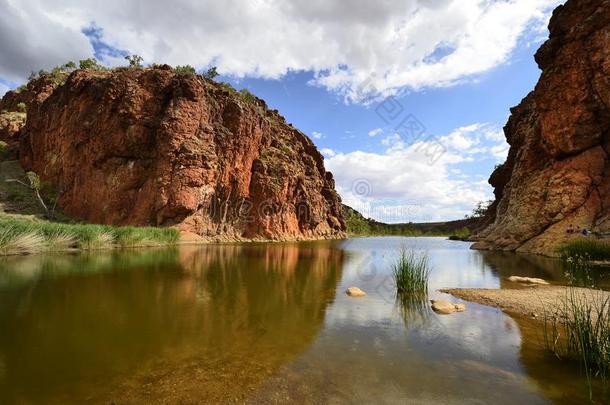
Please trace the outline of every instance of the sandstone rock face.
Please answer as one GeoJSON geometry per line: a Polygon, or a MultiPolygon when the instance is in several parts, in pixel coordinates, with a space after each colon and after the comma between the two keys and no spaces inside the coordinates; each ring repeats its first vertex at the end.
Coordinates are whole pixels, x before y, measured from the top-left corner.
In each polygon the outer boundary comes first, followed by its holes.
{"type": "Polygon", "coordinates": [[[8,144],[18,143],[21,131],[25,125],[26,117],[26,113],[16,112],[2,112],[0,115],[0,141],[4,142],[8,144]]]}
{"type": "Polygon", "coordinates": [[[59,204],[65,214],[91,222],[118,225],[176,226],[211,240],[273,239],[279,240],[341,237],[345,229],[340,202],[331,173],[325,171],[323,158],[310,139],[289,124],[275,111],[270,111],[262,100],[194,75],[175,74],[169,66],[143,69],[116,69],[112,71],[79,70],[72,73],[63,85],[38,93],[29,101],[27,122],[20,142],[20,161],[25,170],[32,170],[55,187],[60,196],[59,204]]]}
{"type": "Polygon", "coordinates": [[[515,108],[504,130],[510,149],[507,161],[495,170],[489,181],[495,189],[496,200],[487,219],[488,226],[477,235],[478,242],[472,247],[480,249],[497,249],[553,255],[557,246],[569,239],[577,236],[565,231],[572,225],[604,233],[610,230],[610,166],[607,161],[610,150],[610,1],[570,0],[555,10],[549,26],[550,38],[536,54],[536,61],[543,72],[536,88],[515,108]]]}

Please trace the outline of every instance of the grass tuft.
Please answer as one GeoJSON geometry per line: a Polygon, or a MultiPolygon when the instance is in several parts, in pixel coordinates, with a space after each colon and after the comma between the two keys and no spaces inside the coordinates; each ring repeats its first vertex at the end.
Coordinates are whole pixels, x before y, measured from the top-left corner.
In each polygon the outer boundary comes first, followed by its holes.
{"type": "Polygon", "coordinates": [[[48,251],[62,251],[77,247],[78,243],[76,235],[68,231],[64,230],[57,230],[56,232],[50,233],[47,237],[47,243],[48,251]]]}
{"type": "Polygon", "coordinates": [[[556,314],[545,314],[543,334],[545,349],[560,359],[572,360],[579,363],[586,376],[590,400],[593,400],[593,383],[596,378],[602,383],[605,398],[607,395],[607,380],[610,375],[610,297],[604,296],[601,292],[597,295],[589,296],[595,292],[583,293],[570,287],[563,304],[563,308],[556,314]]]}
{"type": "Polygon", "coordinates": [[[0,230],[0,255],[18,255],[38,253],[42,251],[46,248],[46,242],[44,236],[36,231],[22,232],[17,232],[11,228],[0,230]]]}
{"type": "Polygon", "coordinates": [[[397,288],[398,294],[427,294],[428,290],[428,282],[431,268],[430,268],[428,255],[424,252],[418,253],[409,249],[401,249],[400,254],[392,269],[397,288]]]}
{"type": "Polygon", "coordinates": [[[558,251],[562,258],[567,259],[572,258],[576,259],[581,258],[588,260],[610,260],[610,242],[603,240],[591,238],[576,239],[561,246],[558,251]]]}

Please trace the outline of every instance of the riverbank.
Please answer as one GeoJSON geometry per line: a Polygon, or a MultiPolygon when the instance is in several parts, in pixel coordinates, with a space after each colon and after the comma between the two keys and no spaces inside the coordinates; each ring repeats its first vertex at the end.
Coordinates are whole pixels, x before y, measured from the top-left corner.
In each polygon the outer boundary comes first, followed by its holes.
{"type": "Polygon", "coordinates": [[[574,293],[587,302],[593,303],[610,298],[610,292],[593,289],[576,287],[536,285],[517,289],[482,289],[446,288],[438,290],[464,300],[498,308],[511,315],[531,317],[542,320],[545,315],[549,316],[562,315],[566,309],[565,303],[569,293],[574,293]]]}
{"type": "Polygon", "coordinates": [[[135,247],[167,246],[177,244],[180,240],[180,232],[174,228],[138,227],[116,227],[104,225],[54,222],[33,216],[0,214],[0,256],[33,254],[48,252],[53,252],[135,247]]]}

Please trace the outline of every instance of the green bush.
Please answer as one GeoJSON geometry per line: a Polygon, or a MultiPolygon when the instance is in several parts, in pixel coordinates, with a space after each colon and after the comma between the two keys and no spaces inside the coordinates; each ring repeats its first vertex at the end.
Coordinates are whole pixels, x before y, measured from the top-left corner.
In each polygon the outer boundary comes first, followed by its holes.
{"type": "Polygon", "coordinates": [[[189,65],[186,65],[182,66],[177,66],[173,68],[173,70],[176,74],[183,75],[196,75],[197,73],[195,68],[189,65]]]}
{"type": "Polygon", "coordinates": [[[95,58],[87,58],[89,59],[84,59],[79,61],[79,68],[82,69],[103,70],[107,69],[99,63],[95,58]]]}
{"type": "Polygon", "coordinates": [[[17,104],[17,110],[20,112],[25,113],[27,111],[27,107],[25,103],[23,102],[21,102],[17,104]]]}
{"type": "Polygon", "coordinates": [[[211,68],[207,70],[207,72],[202,75],[205,78],[210,80],[214,80],[219,74],[217,71],[217,67],[211,67],[211,68]]]}
{"type": "Polygon", "coordinates": [[[242,89],[241,89],[239,93],[242,99],[248,103],[254,104],[255,102],[256,104],[257,99],[248,89],[244,88],[242,89]]]}

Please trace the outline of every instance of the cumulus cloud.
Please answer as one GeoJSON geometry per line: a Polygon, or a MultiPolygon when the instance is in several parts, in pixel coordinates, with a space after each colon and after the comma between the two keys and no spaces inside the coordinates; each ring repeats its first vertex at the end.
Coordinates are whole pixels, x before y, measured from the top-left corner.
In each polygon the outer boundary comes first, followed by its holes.
{"type": "Polygon", "coordinates": [[[458,219],[471,212],[476,203],[491,199],[491,188],[483,177],[466,175],[457,165],[487,160],[492,156],[505,160],[508,144],[488,139],[488,134],[497,132],[496,128],[488,124],[477,123],[455,129],[445,136],[425,138],[415,143],[410,144],[396,134],[383,138],[380,143],[386,149],[381,153],[375,153],[359,151],[327,154],[326,166],[335,176],[337,188],[345,203],[360,211],[366,216],[386,222],[419,222],[458,219]],[[436,151],[433,157],[429,151],[436,151]]]}
{"type": "MultiPolygon", "coordinates": [[[[316,73],[312,83],[344,95],[347,101],[360,101],[371,91],[387,95],[405,88],[418,89],[452,84],[486,71],[504,62],[524,34],[537,29],[561,0],[382,0],[373,2],[366,0],[266,0],[246,1],[178,0],[170,3],[158,0],[107,0],[103,2],[91,0],[34,0],[30,1],[0,0],[0,77],[13,81],[22,81],[30,71],[89,56],[95,53],[91,44],[91,27],[96,27],[94,42],[101,41],[109,47],[141,55],[148,62],[166,62],[172,64],[191,64],[202,68],[214,63],[221,72],[239,77],[249,76],[269,78],[279,78],[291,71],[310,71],[316,73]]],[[[112,52],[103,52],[98,56],[110,64],[117,64],[117,55],[112,52]]]]}

